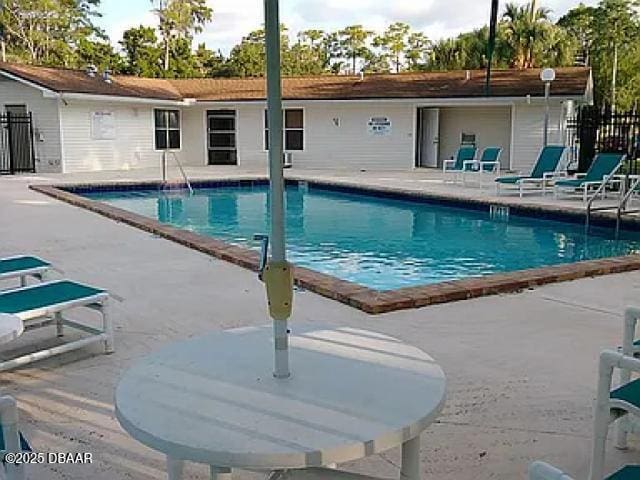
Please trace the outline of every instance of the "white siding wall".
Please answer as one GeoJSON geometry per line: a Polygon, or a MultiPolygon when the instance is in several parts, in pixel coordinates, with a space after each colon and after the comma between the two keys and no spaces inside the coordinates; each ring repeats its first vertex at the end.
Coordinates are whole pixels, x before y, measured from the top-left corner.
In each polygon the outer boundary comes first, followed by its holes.
{"type": "Polygon", "coordinates": [[[182,135],[183,145],[181,160],[185,165],[196,166],[202,166],[207,164],[207,143],[205,121],[206,108],[199,106],[193,106],[183,109],[182,118],[182,125],[183,131],[182,135]]]}
{"type": "Polygon", "coordinates": [[[61,168],[61,150],[60,125],[58,111],[58,99],[44,98],[41,91],[12,80],[0,76],[0,107],[4,113],[5,104],[25,104],[28,111],[32,111],[34,134],[34,145],[36,161],[36,171],[41,172],[59,172],[61,168]]]}
{"type": "MultiPolygon", "coordinates": [[[[64,171],[68,172],[161,167],[161,152],[154,149],[154,139],[153,106],[140,104],[71,101],[61,107],[61,115],[64,143],[64,171]],[[92,111],[110,111],[115,114],[116,134],[114,140],[97,140],[91,138],[91,115],[92,111]]],[[[183,123],[182,149],[176,152],[180,159],[184,158],[185,132],[183,123]]],[[[178,108],[170,106],[166,107],[159,106],[156,108],[178,108]]]]}
{"type": "Polygon", "coordinates": [[[508,105],[503,107],[446,107],[440,109],[439,161],[454,157],[460,145],[461,133],[475,134],[480,153],[485,147],[496,146],[502,147],[501,162],[504,169],[509,167],[511,135],[511,109],[508,105]]]}
{"type": "MultiPolygon", "coordinates": [[[[529,172],[536,160],[543,144],[544,114],[544,105],[538,105],[516,104],[513,110],[513,158],[512,169],[516,171],[529,172]]],[[[550,110],[549,133],[549,144],[562,144],[561,126],[562,116],[562,104],[556,101],[552,103],[550,110]]]]}
{"type": "MultiPolygon", "coordinates": [[[[293,108],[300,107],[304,108],[305,150],[293,152],[293,162],[295,167],[301,168],[332,169],[411,169],[414,163],[413,155],[414,141],[414,123],[415,109],[413,105],[367,102],[353,103],[329,102],[286,103],[286,107],[293,108]],[[370,117],[385,116],[391,119],[392,125],[391,134],[383,136],[373,136],[368,133],[367,124],[370,117]],[[339,126],[335,126],[333,118],[339,119],[339,126]]],[[[267,166],[267,157],[263,143],[263,126],[264,104],[238,106],[238,156],[240,166],[267,166]]]]}

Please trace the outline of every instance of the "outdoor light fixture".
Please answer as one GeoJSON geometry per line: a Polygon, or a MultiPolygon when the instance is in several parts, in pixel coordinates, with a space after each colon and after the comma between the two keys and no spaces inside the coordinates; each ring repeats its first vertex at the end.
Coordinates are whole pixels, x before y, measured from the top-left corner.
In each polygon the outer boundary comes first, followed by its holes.
{"type": "Polygon", "coordinates": [[[543,146],[547,147],[548,143],[548,135],[549,113],[549,102],[551,82],[555,81],[556,74],[555,70],[551,68],[546,68],[541,71],[540,76],[541,81],[545,82],[545,110],[544,119],[543,142],[543,146]]]}

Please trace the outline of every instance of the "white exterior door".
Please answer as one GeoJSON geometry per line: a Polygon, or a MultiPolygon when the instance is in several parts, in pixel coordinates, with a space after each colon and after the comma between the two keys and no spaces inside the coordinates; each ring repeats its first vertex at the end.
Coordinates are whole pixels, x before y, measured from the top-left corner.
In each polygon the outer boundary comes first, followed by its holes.
{"type": "Polygon", "coordinates": [[[421,114],[420,151],[419,166],[424,167],[438,167],[439,141],[439,108],[421,108],[421,114]]]}

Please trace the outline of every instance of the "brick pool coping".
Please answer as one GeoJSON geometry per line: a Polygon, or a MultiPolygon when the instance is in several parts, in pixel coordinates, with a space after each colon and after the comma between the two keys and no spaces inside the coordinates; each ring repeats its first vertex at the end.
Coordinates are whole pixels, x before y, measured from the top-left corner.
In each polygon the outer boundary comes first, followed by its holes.
{"type": "MultiPolygon", "coordinates": [[[[442,282],[435,284],[379,291],[306,268],[296,266],[294,270],[295,283],[300,287],[372,314],[376,314],[503,293],[509,293],[546,284],[636,270],[640,270],[640,255],[621,256],[543,267],[442,282]]],[[[160,186],[160,182],[114,182],[110,183],[98,183],[49,185],[32,184],[28,188],[46,195],[151,233],[220,259],[254,271],[259,269],[259,254],[253,250],[229,244],[217,239],[167,225],[147,217],[78,195],[69,190],[147,187],[160,186]]],[[[498,203],[532,216],[578,216],[578,212],[568,212],[564,209],[538,205],[510,204],[507,200],[491,201],[401,190],[397,189],[350,185],[345,183],[297,178],[288,180],[303,181],[322,186],[341,188],[355,188],[370,193],[377,193],[428,200],[438,200],[485,207],[498,203]]],[[[195,184],[265,181],[263,177],[216,180],[191,181],[195,184]]],[[[597,216],[600,222],[608,223],[611,219],[605,213],[597,216]]]]}

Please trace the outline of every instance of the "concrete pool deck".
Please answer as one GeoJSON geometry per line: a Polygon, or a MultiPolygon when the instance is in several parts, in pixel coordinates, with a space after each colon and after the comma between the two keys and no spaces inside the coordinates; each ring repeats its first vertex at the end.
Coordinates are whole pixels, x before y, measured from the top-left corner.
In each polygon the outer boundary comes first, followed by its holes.
{"type": "MultiPolygon", "coordinates": [[[[158,479],[164,476],[164,458],[133,440],[120,429],[113,412],[113,393],[119,376],[140,357],[170,342],[211,330],[267,323],[263,286],[252,272],[29,190],[30,183],[157,179],[157,172],[141,172],[0,177],[0,255],[30,252],[51,260],[63,270],[65,276],[105,287],[123,300],[113,302],[113,318],[116,328],[116,354],[101,356],[98,349],[82,351],[30,365],[2,376],[2,390],[18,399],[23,429],[36,451],[93,452],[94,464],[32,467],[30,479],[158,479]]],[[[292,327],[296,321],[313,320],[375,330],[398,337],[427,351],[442,365],[449,379],[448,401],[442,415],[423,435],[422,464],[425,479],[445,480],[524,479],[528,461],[538,458],[558,465],[579,479],[587,476],[592,406],[595,390],[598,351],[621,343],[623,307],[637,300],[640,289],[640,271],[549,285],[515,294],[487,297],[373,316],[309,292],[296,293],[292,327]]],[[[461,196],[471,189],[439,185],[437,172],[369,172],[354,174],[322,172],[302,172],[310,176],[339,178],[371,184],[408,185],[412,188],[455,189],[461,196]]],[[[399,451],[393,451],[345,466],[354,470],[389,477],[398,473],[399,451]]],[[[632,436],[631,450],[621,453],[609,445],[606,465],[611,469],[624,463],[640,462],[640,442],[632,436]]],[[[193,178],[243,177],[259,173],[225,168],[188,170],[193,178]]],[[[27,333],[16,343],[3,347],[3,353],[42,338],[42,346],[49,343],[49,332],[27,333]]],[[[190,467],[191,479],[207,479],[203,466],[190,467]]],[[[239,479],[263,478],[257,474],[241,473],[239,479]]],[[[526,197],[527,202],[552,201],[526,197]]],[[[294,169],[286,174],[299,175],[294,169]]]]}

